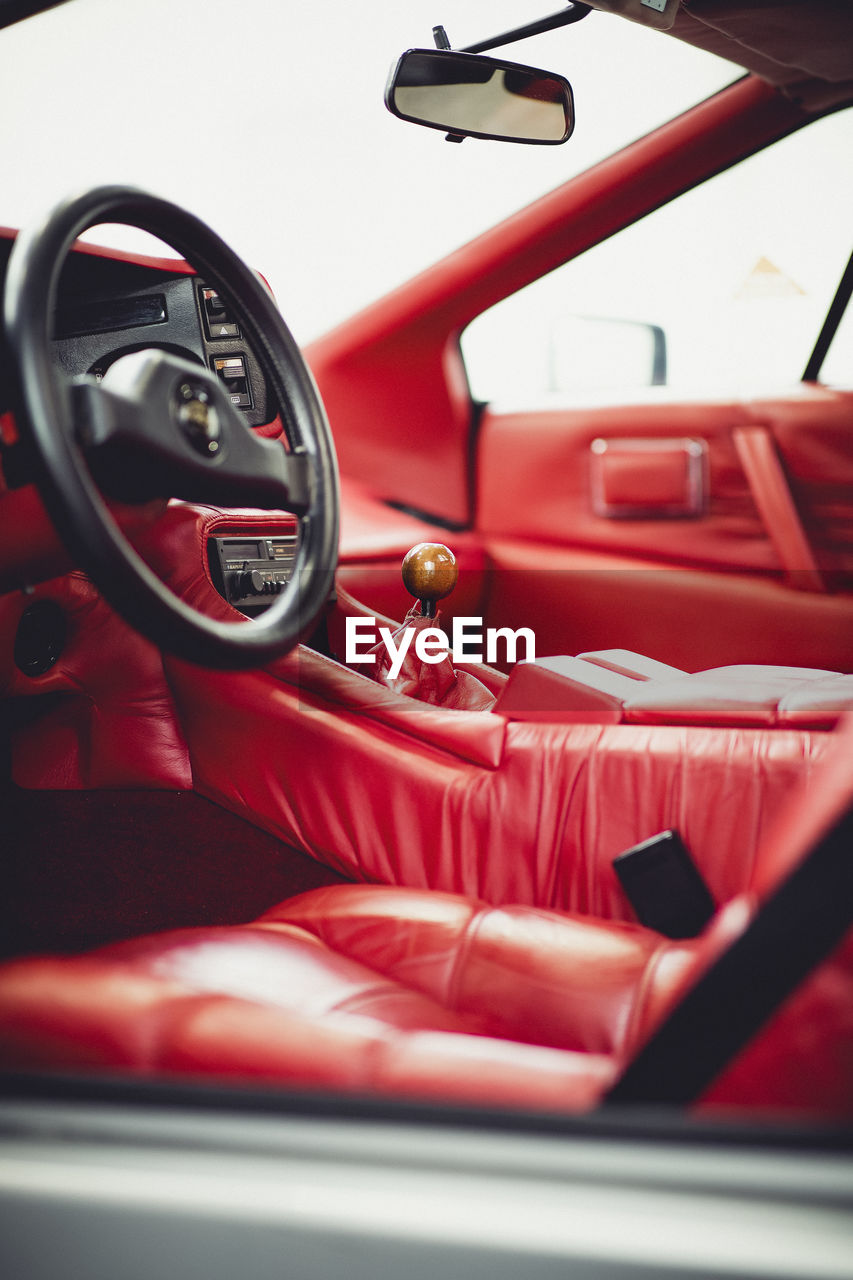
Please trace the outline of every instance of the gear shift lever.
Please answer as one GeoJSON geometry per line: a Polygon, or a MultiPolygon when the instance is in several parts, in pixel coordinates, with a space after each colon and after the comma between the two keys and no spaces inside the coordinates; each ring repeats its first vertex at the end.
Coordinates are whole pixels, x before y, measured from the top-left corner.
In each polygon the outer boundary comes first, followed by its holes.
{"type": "Polygon", "coordinates": [[[419,601],[421,608],[421,617],[432,619],[436,617],[436,603],[452,593],[458,578],[458,570],[454,554],[445,545],[436,543],[420,543],[412,548],[406,555],[402,563],[402,579],[407,591],[419,601]]]}
{"type": "Polygon", "coordinates": [[[496,696],[472,672],[455,669],[449,651],[430,658],[419,656],[416,638],[419,632],[433,629],[437,615],[436,604],[454,589],[458,576],[456,558],[447,546],[436,543],[420,543],[406,554],[402,564],[402,578],[407,591],[418,600],[420,615],[412,605],[401,626],[372,649],[365,664],[359,670],[389,688],[425,703],[455,710],[491,710],[496,696]],[[388,640],[393,642],[393,653],[403,655],[397,666],[388,640]]]}

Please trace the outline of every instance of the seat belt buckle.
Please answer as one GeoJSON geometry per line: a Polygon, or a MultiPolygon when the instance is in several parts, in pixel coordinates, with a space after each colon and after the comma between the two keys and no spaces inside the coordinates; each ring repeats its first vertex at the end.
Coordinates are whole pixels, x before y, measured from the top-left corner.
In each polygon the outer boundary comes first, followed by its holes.
{"type": "Polygon", "coordinates": [[[611,864],[640,922],[670,938],[693,937],[700,933],[717,909],[709,889],[677,831],[670,828],[632,847],[616,857],[611,864]]]}

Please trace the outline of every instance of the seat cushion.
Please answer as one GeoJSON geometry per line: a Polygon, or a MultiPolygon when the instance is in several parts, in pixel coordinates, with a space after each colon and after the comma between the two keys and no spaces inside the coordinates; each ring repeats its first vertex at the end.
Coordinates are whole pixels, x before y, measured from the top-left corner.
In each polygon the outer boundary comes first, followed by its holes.
{"type": "MultiPolygon", "coordinates": [[[[746,925],[755,904],[746,896],[729,903],[700,938],[675,943],[641,927],[519,907],[495,908],[461,896],[386,887],[341,885],[315,890],[283,903],[250,925],[177,931],[124,942],[84,956],[26,958],[0,968],[0,1062],[7,1069],[101,1070],[204,1078],[451,1102],[575,1112],[595,1107],[646,1038],[697,976],[746,925]]],[[[850,1003],[851,939],[844,949],[814,975],[714,1085],[705,1105],[791,1110],[821,1115],[853,1116],[850,1003]]]]}
{"type": "Polygon", "coordinates": [[[249,926],[185,930],[136,939],[73,958],[43,957],[20,960],[0,970],[0,1058],[7,1067],[99,1068],[274,1080],[292,1085],[575,1110],[593,1105],[616,1075],[632,1033],[636,1005],[652,971],[662,966],[672,982],[691,964],[692,943],[672,944],[640,926],[575,918],[529,908],[496,909],[460,896],[385,887],[341,886],[305,894],[280,905],[249,926]]]}
{"type": "Polygon", "coordinates": [[[675,943],[640,925],[569,915],[523,906],[492,907],[465,896],[372,886],[333,886],[331,891],[312,891],[285,902],[261,918],[264,924],[298,926],[340,954],[365,964],[462,1019],[466,1029],[514,1041],[622,1056],[629,1040],[640,985],[663,959],[672,975],[688,970],[696,942],[675,943]]]}

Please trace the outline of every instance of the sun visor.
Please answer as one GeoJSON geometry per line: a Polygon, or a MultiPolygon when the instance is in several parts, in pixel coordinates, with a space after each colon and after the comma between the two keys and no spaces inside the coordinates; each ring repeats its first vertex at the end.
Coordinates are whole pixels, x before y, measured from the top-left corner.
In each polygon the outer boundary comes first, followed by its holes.
{"type": "Polygon", "coordinates": [[[628,19],[657,29],[668,30],[673,26],[679,7],[680,0],[588,0],[592,7],[599,10],[618,14],[628,19]]]}

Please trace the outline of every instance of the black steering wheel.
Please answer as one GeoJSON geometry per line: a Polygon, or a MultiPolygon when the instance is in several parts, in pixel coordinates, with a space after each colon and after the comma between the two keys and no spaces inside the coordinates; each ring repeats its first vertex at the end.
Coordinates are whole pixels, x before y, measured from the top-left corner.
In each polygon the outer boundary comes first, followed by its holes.
{"type": "Polygon", "coordinates": [[[317,615],[332,588],[337,554],[339,499],[334,449],[323,406],[306,363],[263,283],[206,224],[177,206],[137,189],[110,185],[58,204],[42,224],[19,234],[10,257],[5,290],[5,325],[16,368],[16,420],[47,510],[76,563],[87,572],[109,602],[136,629],[166,651],[202,665],[231,669],[258,665],[289,651],[317,615]],[[125,224],[148,231],[176,249],[227,303],[260,361],[282,418],[287,444],[253,435],[214,372],[168,351],[149,349],[122,356],[99,381],[91,376],[69,379],[57,369],[50,346],[60,272],[73,243],[86,229],[104,222],[125,224]],[[119,495],[138,501],[157,497],[289,511],[300,517],[300,539],[293,573],[283,592],[259,618],[231,624],[203,615],[175,596],[135,551],[112,518],[93,475],[118,481],[119,495]]]}

